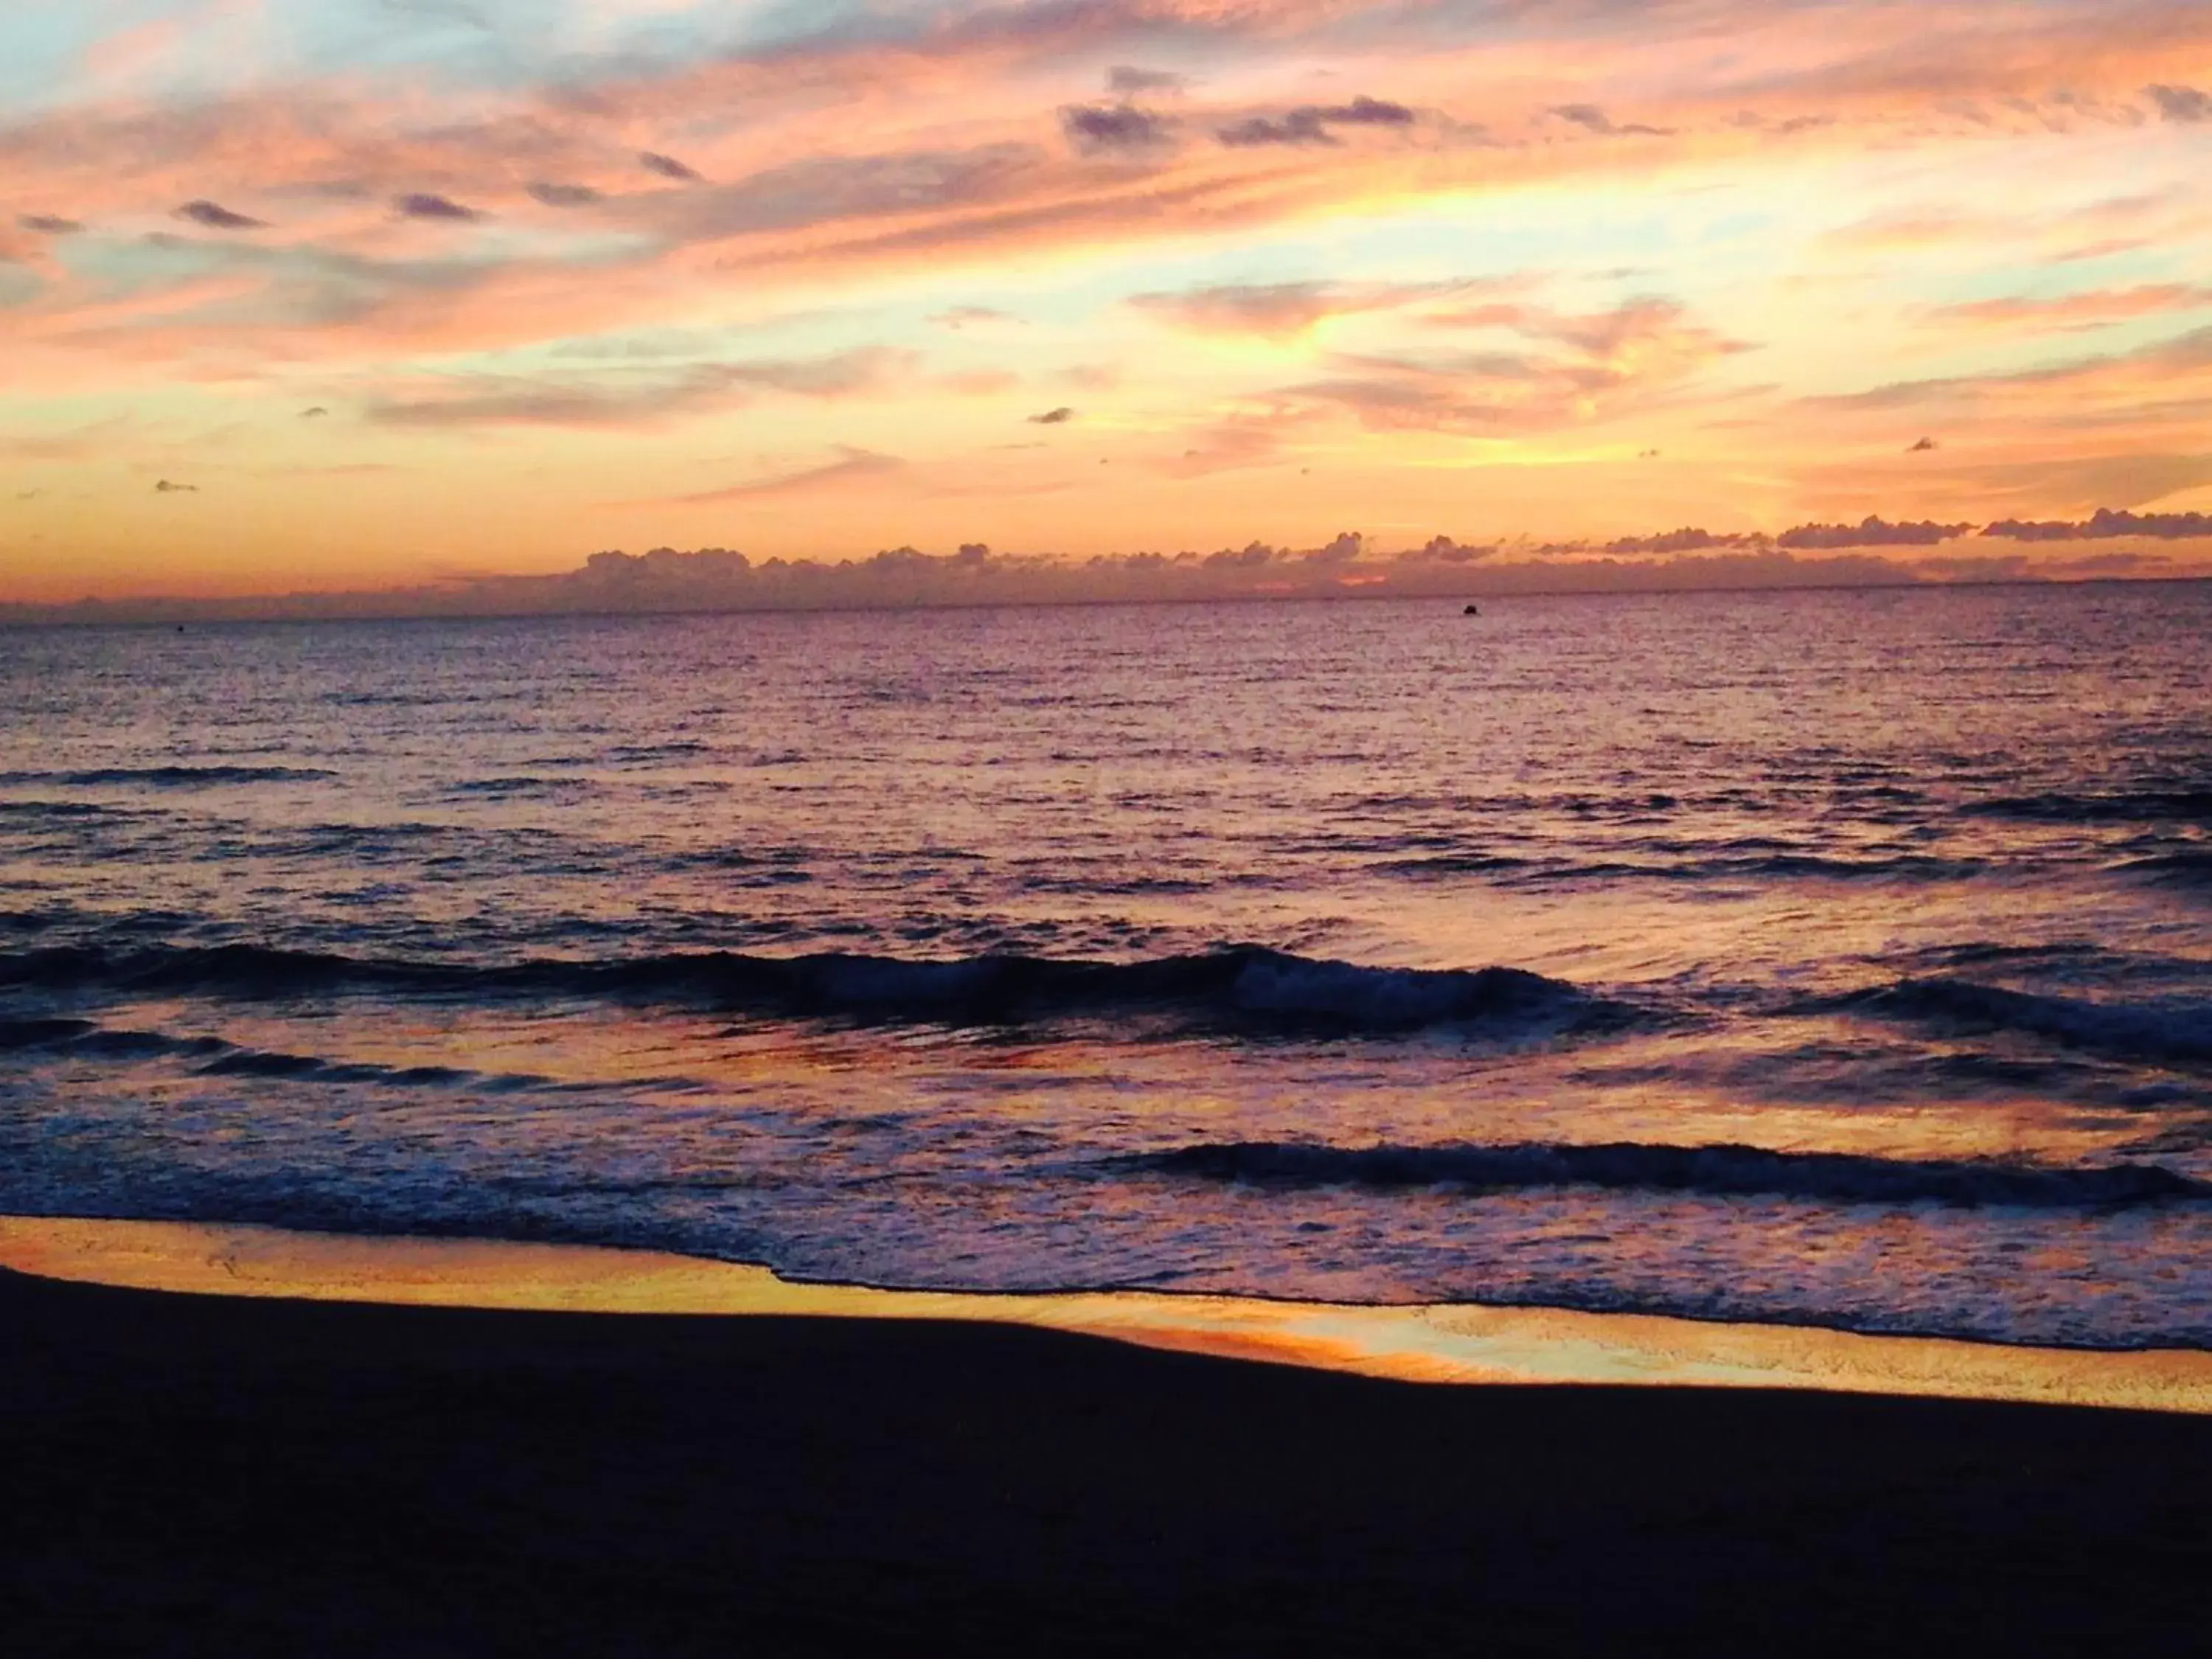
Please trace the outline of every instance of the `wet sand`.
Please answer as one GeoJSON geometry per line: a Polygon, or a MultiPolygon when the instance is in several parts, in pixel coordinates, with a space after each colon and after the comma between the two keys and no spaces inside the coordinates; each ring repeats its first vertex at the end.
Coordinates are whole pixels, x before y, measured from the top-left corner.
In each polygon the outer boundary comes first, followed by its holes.
{"type": "Polygon", "coordinates": [[[0,1273],[0,1626],[15,1653],[476,1656],[906,1652],[1313,1654],[2203,1650],[2212,1554],[2212,1418],[2181,1414],[1753,1389],[1437,1386],[1149,1349],[1060,1330],[905,1319],[530,1312],[175,1294],[0,1273]]]}
{"type": "Polygon", "coordinates": [[[1468,1305],[1358,1306],[1142,1291],[1009,1294],[882,1290],[781,1279],[768,1268],[649,1251],[546,1243],[313,1233],[249,1224],[0,1216],[0,1266],[44,1278],[198,1293],[538,1311],[818,1316],[1035,1326],[1160,1347],[1425,1382],[1571,1383],[1793,1389],[2212,1413],[2212,1352],[2061,1350],[1569,1310],[1468,1305]]]}

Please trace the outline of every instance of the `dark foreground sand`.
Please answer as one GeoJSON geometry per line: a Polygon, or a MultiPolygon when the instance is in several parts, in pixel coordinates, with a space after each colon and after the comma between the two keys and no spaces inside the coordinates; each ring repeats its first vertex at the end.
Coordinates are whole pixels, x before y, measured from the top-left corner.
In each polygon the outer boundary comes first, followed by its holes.
{"type": "Polygon", "coordinates": [[[74,1654],[527,1656],[959,1653],[2212,1652],[2212,1418],[1786,1393],[1419,1386],[1141,1350],[1052,1331],[921,1322],[501,1313],[183,1297],[0,1275],[0,1651],[27,1659],[74,1654]]]}

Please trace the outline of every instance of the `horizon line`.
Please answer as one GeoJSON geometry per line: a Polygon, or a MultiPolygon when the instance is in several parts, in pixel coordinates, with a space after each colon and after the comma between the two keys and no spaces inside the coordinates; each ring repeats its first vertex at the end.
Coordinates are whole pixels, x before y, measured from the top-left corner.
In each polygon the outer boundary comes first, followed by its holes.
{"type": "MultiPolygon", "coordinates": [[[[1849,581],[1525,589],[1462,592],[1386,591],[1367,585],[1291,592],[1226,592],[1195,595],[1001,596],[870,603],[857,600],[769,604],[722,603],[538,610],[241,614],[203,617],[81,615],[88,606],[265,605],[292,598],[349,598],[348,592],[219,599],[82,600],[45,605],[0,602],[0,630],[37,631],[78,629],[177,629],[190,626],[235,627],[611,621],[740,616],[820,616],[1003,610],[1100,609],[1233,605],[1325,605],[1346,603],[1448,604],[1477,599],[1501,605],[1521,600],[1587,600],[2034,588],[2212,584],[2212,569],[2134,574],[2100,573],[2045,575],[2026,574],[1931,580],[1901,574],[1893,579],[1849,581]],[[32,611],[78,614],[10,615],[32,611]]],[[[380,590],[355,590],[353,596],[369,596],[380,590]]]]}

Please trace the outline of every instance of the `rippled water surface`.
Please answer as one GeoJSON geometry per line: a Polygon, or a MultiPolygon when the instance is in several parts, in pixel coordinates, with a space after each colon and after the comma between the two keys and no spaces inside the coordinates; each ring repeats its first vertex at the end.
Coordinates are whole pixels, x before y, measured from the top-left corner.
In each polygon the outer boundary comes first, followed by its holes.
{"type": "Polygon", "coordinates": [[[1142,1286],[1353,1300],[1529,1302],[2079,1344],[2212,1344],[2212,586],[2152,585],[1510,601],[1475,617],[1415,602],[0,633],[0,1208],[647,1243],[870,1283],[969,1288],[1142,1286]]]}

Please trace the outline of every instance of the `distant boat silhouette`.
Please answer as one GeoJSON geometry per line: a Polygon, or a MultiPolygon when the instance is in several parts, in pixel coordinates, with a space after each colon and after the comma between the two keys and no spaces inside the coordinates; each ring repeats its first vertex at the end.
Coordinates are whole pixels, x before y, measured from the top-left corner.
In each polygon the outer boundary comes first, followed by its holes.
{"type": "Polygon", "coordinates": [[[1468,604],[1463,608],[1462,616],[1480,616],[1479,607],[1474,604],[1468,604]]]}

